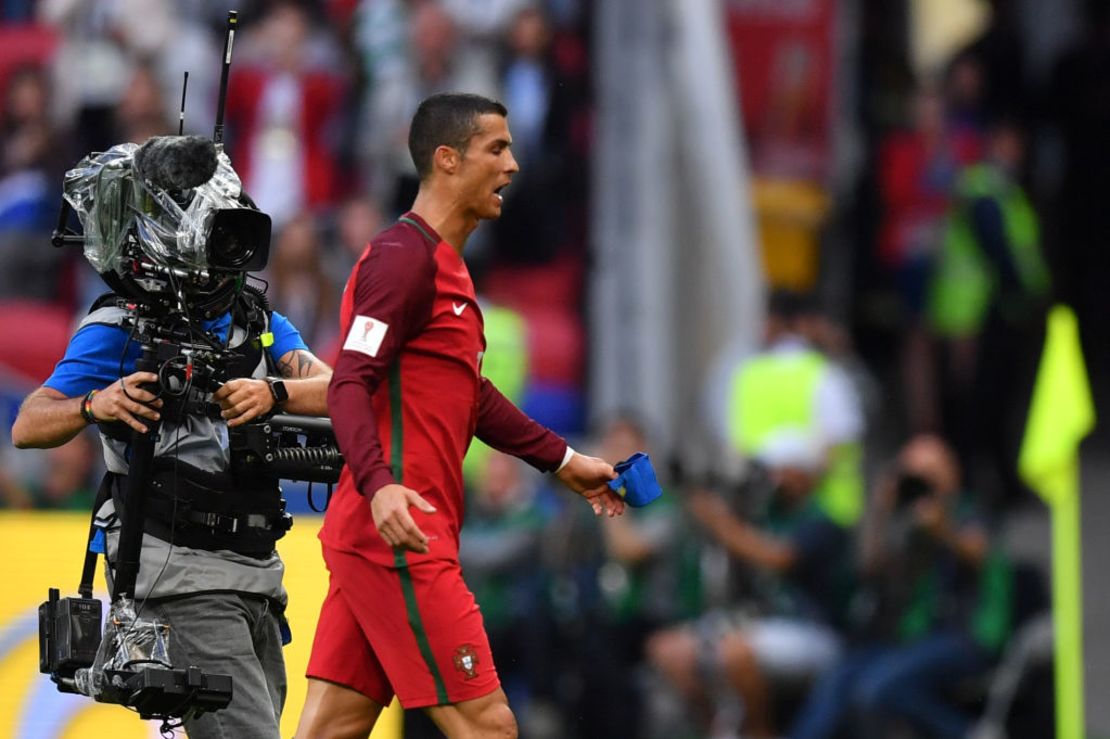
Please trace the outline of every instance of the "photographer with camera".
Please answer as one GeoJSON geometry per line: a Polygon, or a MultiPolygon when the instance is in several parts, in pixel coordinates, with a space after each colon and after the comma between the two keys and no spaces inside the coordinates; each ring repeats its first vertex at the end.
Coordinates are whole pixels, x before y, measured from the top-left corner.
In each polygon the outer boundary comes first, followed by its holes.
{"type": "MultiPolygon", "coordinates": [[[[65,198],[82,218],[84,252],[114,291],[98,299],[78,328],[52,375],[23,402],[11,434],[19,448],[45,448],[63,445],[91,424],[99,428],[107,470],[98,495],[89,550],[106,554],[106,576],[117,607],[122,581],[135,578],[122,597],[134,599],[136,615],[169,625],[168,658],[159,667],[198,666],[203,672],[231,676],[235,697],[221,712],[183,716],[190,738],[277,737],[286,688],[282,643],[288,641],[282,563],[274,544],[291,526],[276,475],[244,462],[234,443],[235,430],[278,412],[323,416],[331,370],[311,353],[295,327],[281,314],[270,310],[263,293],[246,284],[246,273],[264,265],[269,243],[269,219],[250,206],[225,155],[201,137],[157,137],[141,147],[126,143],[85,159],[66,177],[65,198]],[[149,482],[140,491],[145,506],[136,578],[122,575],[127,556],[121,533],[131,506],[129,471],[142,481],[149,468],[149,482]],[[153,445],[153,458],[142,460],[140,444],[153,445]],[[183,248],[192,242],[202,251],[203,262],[183,248]],[[152,359],[155,371],[136,370],[136,364],[152,359]]],[[[100,700],[129,704],[81,687],[77,689],[100,700]]],[[[182,715],[173,708],[153,712],[157,717],[182,715]]]]}
{"type": "Polygon", "coordinates": [[[996,550],[962,488],[961,471],[952,449],[939,437],[924,434],[910,440],[880,480],[871,499],[861,533],[861,587],[852,609],[855,643],[842,660],[819,679],[790,736],[794,739],[832,738],[851,715],[860,722],[851,735],[861,737],[888,737],[892,721],[908,722],[933,738],[966,737],[973,720],[949,697],[954,686],[985,671],[1008,636],[1011,624],[1012,580],[1009,562],[996,550]]]}
{"type": "Polygon", "coordinates": [[[850,589],[850,531],[835,523],[816,497],[825,467],[824,447],[807,429],[791,428],[772,433],[754,453],[759,472],[744,483],[741,495],[751,515],[713,491],[695,488],[686,496],[690,514],[728,555],[749,585],[745,597],[690,624],[659,631],[650,638],[647,651],[653,665],[674,686],[714,735],[734,735],[741,723],[745,737],[775,737],[775,694],[804,683],[836,662],[841,646],[840,628],[850,589]]]}

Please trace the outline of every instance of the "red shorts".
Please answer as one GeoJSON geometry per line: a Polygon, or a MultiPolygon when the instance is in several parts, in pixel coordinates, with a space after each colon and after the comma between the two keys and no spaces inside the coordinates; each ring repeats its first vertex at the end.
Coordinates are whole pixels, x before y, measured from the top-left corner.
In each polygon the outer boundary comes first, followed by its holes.
{"type": "Polygon", "coordinates": [[[326,680],[351,688],[386,706],[396,693],[404,709],[461,702],[489,694],[500,686],[479,608],[463,580],[458,562],[424,560],[409,566],[401,554],[395,567],[381,566],[356,555],[324,547],[324,558],[330,572],[329,591],[322,606],[306,676],[326,680]]]}

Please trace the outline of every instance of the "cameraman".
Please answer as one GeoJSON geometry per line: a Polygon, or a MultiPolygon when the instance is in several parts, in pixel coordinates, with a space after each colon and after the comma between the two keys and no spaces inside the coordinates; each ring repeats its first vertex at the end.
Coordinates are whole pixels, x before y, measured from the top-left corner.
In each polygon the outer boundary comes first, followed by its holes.
{"type": "Polygon", "coordinates": [[[277,737],[286,684],[282,650],[286,596],[282,583],[284,566],[273,545],[288,527],[276,480],[232,474],[227,430],[279,410],[295,414],[326,415],[326,393],[331,370],[309,351],[296,328],[281,314],[267,311],[264,300],[249,289],[235,293],[223,314],[212,320],[192,319],[191,328],[199,328],[227,347],[225,375],[232,377],[209,396],[194,388],[198,401],[218,403],[219,411],[205,415],[192,409],[174,413],[170,402],[152,391],[160,382],[157,374],[133,370],[141,349],[123,324],[127,312],[111,295],[99,300],[80,325],[51,376],[24,401],[11,431],[18,448],[51,448],[66,443],[91,424],[99,425],[107,470],[98,500],[96,524],[106,535],[107,575],[111,586],[116,561],[132,429],[143,434],[158,421],[152,482],[148,492],[139,575],[134,594],[139,615],[170,624],[169,655],[175,667],[195,665],[207,672],[231,675],[235,695],[228,708],[184,722],[190,738],[277,737]]]}
{"type": "Polygon", "coordinates": [[[963,494],[960,470],[953,451],[939,437],[924,435],[911,439],[901,450],[893,467],[882,477],[872,498],[862,530],[861,565],[862,586],[853,609],[853,631],[859,636],[842,661],[819,679],[790,736],[794,739],[832,738],[853,712],[860,721],[851,736],[889,737],[890,721],[908,721],[933,738],[966,737],[972,721],[949,697],[951,689],[965,679],[981,674],[1007,638],[1010,626],[1011,588],[1010,568],[1004,557],[992,548],[988,535],[963,494]]]}

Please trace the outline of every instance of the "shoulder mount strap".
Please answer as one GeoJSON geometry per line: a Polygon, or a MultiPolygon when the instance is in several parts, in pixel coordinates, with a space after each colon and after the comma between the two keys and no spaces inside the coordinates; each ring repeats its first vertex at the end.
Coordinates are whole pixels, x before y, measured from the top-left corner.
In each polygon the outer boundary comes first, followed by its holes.
{"type": "Polygon", "coordinates": [[[97,310],[106,306],[117,304],[121,299],[120,296],[113,292],[106,292],[97,297],[92,304],[87,313],[91,314],[97,310]]]}

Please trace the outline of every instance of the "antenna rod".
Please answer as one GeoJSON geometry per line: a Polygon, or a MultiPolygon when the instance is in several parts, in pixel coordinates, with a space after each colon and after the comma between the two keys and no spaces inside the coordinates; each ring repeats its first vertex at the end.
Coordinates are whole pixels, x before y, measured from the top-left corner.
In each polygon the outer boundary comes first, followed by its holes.
{"type": "Polygon", "coordinates": [[[179,117],[179,129],[178,136],[183,135],[184,122],[185,116],[186,96],[189,72],[185,70],[184,76],[179,117]]]}
{"type": "Polygon", "coordinates": [[[227,30],[223,55],[223,62],[220,85],[216,122],[213,137],[214,144],[221,145],[223,141],[223,124],[229,73],[235,32],[237,25],[237,11],[228,11],[227,30]]]}

